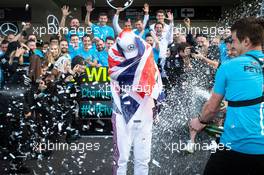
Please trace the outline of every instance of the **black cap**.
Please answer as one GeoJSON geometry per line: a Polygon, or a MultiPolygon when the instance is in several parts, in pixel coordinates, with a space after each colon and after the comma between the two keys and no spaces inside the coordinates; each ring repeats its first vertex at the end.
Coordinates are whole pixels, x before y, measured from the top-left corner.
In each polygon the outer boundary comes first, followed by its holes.
{"type": "Polygon", "coordinates": [[[84,58],[78,55],[76,56],[72,59],[71,68],[73,69],[76,65],[80,64],[78,65],[84,65],[84,58]]]}
{"type": "Polygon", "coordinates": [[[15,42],[10,42],[8,45],[8,46],[7,50],[5,54],[6,56],[10,56],[11,53],[16,50],[16,49],[21,47],[20,43],[17,41],[13,41],[15,42]]]}

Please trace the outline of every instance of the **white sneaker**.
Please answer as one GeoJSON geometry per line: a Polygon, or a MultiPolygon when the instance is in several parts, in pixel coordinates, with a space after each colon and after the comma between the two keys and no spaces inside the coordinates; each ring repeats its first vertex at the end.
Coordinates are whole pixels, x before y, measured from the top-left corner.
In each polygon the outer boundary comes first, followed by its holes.
{"type": "Polygon", "coordinates": [[[188,152],[192,154],[193,152],[194,154],[195,148],[195,143],[191,142],[191,140],[188,140],[187,144],[186,145],[183,149],[183,150],[188,152]]]}

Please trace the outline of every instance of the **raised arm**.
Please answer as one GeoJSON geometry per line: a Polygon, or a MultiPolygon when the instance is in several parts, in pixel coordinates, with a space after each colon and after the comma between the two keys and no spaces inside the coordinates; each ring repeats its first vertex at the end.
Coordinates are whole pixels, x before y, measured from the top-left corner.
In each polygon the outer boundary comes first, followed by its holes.
{"type": "Polygon", "coordinates": [[[31,27],[31,24],[30,23],[21,24],[23,25],[23,27],[20,33],[15,36],[12,41],[20,41],[20,40],[22,37],[23,32],[24,32],[31,27]]]}
{"type": "Polygon", "coordinates": [[[193,46],[197,45],[196,44],[196,42],[191,30],[191,20],[189,18],[185,18],[183,21],[186,28],[187,28],[186,37],[187,43],[188,43],[193,46]]]}
{"type": "Polygon", "coordinates": [[[200,53],[196,54],[193,54],[193,57],[200,59],[206,63],[212,66],[213,66],[214,69],[217,69],[219,65],[219,62],[214,60],[212,60],[204,56],[200,53]]]}
{"type": "Polygon", "coordinates": [[[170,23],[169,24],[169,30],[166,36],[167,39],[169,44],[173,42],[173,35],[174,21],[173,13],[169,12],[167,14],[168,18],[166,19],[168,19],[170,23]]]}
{"type": "Polygon", "coordinates": [[[118,19],[119,21],[119,17],[120,11],[121,13],[124,9],[120,7],[118,7],[116,13],[113,18],[113,27],[115,31],[116,33],[117,31],[117,34],[121,33],[122,30],[120,26],[119,27],[118,19]]]}
{"type": "Polygon", "coordinates": [[[191,22],[189,18],[185,18],[183,21],[185,26],[189,32],[185,33],[188,34],[190,32],[191,24],[191,22]]]}
{"type": "Polygon", "coordinates": [[[67,16],[72,12],[70,11],[69,10],[69,6],[64,5],[61,10],[62,10],[62,18],[60,23],[60,27],[63,28],[65,27],[66,20],[67,16]]]}
{"type": "Polygon", "coordinates": [[[197,116],[199,117],[193,118],[190,122],[190,128],[194,129],[192,130],[201,131],[205,126],[206,125],[202,123],[207,123],[213,119],[216,115],[217,111],[218,113],[220,109],[220,105],[223,99],[223,96],[219,94],[213,93],[212,94],[209,100],[204,105],[202,109],[202,113],[197,116]]]}
{"type": "Polygon", "coordinates": [[[85,24],[91,27],[92,26],[92,22],[90,21],[90,17],[91,13],[94,9],[92,6],[92,2],[90,1],[88,1],[86,5],[86,11],[87,11],[85,19],[85,24]]]}
{"type": "Polygon", "coordinates": [[[149,4],[145,3],[143,8],[144,14],[143,24],[143,28],[144,30],[146,26],[149,19],[149,4]]]}

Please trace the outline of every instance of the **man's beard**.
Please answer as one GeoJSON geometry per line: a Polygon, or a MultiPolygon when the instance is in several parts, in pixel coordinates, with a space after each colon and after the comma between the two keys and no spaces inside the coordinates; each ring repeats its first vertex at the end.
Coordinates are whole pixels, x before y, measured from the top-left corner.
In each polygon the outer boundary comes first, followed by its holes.
{"type": "Polygon", "coordinates": [[[97,48],[97,50],[101,52],[102,50],[103,52],[104,48],[97,48]]]}
{"type": "Polygon", "coordinates": [[[61,51],[62,54],[68,53],[68,49],[64,48],[62,48],[61,51]]]}
{"type": "Polygon", "coordinates": [[[160,37],[162,36],[162,31],[157,31],[156,34],[159,38],[160,37]]]}
{"type": "Polygon", "coordinates": [[[99,22],[100,25],[103,26],[107,24],[107,22],[99,22]]]}

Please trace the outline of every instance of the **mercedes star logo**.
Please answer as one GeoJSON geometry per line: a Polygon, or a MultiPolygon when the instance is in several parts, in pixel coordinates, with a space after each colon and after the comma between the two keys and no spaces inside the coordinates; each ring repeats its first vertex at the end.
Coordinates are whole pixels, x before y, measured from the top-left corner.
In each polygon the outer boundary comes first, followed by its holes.
{"type": "Polygon", "coordinates": [[[11,33],[13,33],[15,36],[18,32],[18,29],[16,25],[12,23],[4,23],[0,26],[0,30],[2,34],[6,36],[11,33]]]}

